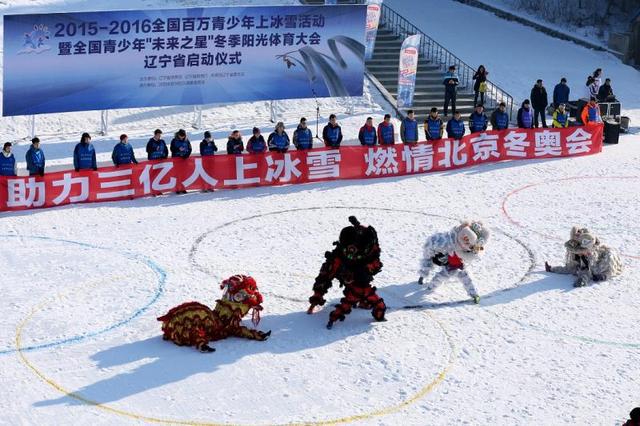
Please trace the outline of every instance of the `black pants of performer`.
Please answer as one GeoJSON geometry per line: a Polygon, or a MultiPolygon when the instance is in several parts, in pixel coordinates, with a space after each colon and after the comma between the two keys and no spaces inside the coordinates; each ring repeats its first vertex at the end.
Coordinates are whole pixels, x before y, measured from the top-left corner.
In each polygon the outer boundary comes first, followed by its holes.
{"type": "MultiPolygon", "coordinates": [[[[485,99],[485,92],[483,92],[475,91],[474,100],[474,105],[473,103],[474,108],[477,104],[478,106],[478,97],[480,97],[480,102],[483,106],[484,105],[485,99]]],[[[455,108],[454,109],[455,111],[455,108]]]]}
{"type": "Polygon", "coordinates": [[[444,109],[444,115],[447,116],[448,114],[448,107],[450,102],[451,102],[452,110],[455,111],[456,109],[456,99],[457,95],[456,91],[453,91],[445,90],[444,109]]]}
{"type": "Polygon", "coordinates": [[[544,108],[538,109],[534,109],[534,127],[537,128],[539,127],[539,124],[541,121],[543,129],[548,127],[546,121],[546,113],[544,108]],[[540,120],[539,122],[539,118],[540,116],[540,120]]]}
{"type": "Polygon", "coordinates": [[[343,292],[344,296],[341,300],[339,305],[336,306],[335,310],[330,313],[330,322],[343,321],[347,315],[351,312],[352,308],[358,305],[362,308],[367,309],[372,309],[371,313],[375,320],[380,321],[384,320],[384,315],[386,310],[386,306],[383,299],[376,294],[376,287],[367,286],[363,288],[357,287],[346,287],[343,292]]]}

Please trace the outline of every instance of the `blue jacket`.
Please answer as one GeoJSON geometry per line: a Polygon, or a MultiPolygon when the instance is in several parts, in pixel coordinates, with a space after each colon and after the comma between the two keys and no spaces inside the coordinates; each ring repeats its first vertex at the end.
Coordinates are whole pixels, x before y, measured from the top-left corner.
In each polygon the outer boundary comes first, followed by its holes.
{"type": "Polygon", "coordinates": [[[0,176],[16,176],[16,163],[15,158],[13,153],[6,157],[3,151],[0,155],[0,176]]]}
{"type": "Polygon", "coordinates": [[[448,121],[447,126],[447,133],[448,137],[453,139],[460,140],[464,136],[465,130],[465,124],[463,120],[456,120],[453,118],[448,121]]]}
{"type": "Polygon", "coordinates": [[[411,120],[407,117],[407,118],[403,119],[401,123],[400,135],[403,143],[412,142],[418,142],[418,124],[416,119],[411,120]]]}
{"type": "Polygon", "coordinates": [[[338,125],[332,126],[329,122],[323,129],[323,139],[326,146],[331,147],[340,147],[343,136],[341,131],[341,127],[338,125]]]}
{"type": "Polygon", "coordinates": [[[36,150],[32,145],[27,152],[25,156],[26,161],[27,165],[27,169],[30,175],[36,175],[44,173],[45,165],[45,156],[43,150],[39,148],[36,150]]]}
{"type": "Polygon", "coordinates": [[[136,160],[133,148],[130,144],[126,144],[121,142],[114,147],[112,154],[112,161],[116,166],[134,163],[134,164],[138,164],[137,160],[136,160]]]}
{"type": "Polygon", "coordinates": [[[168,150],[165,141],[161,139],[157,141],[153,138],[150,138],[148,142],[146,147],[146,151],[148,155],[148,159],[151,160],[164,159],[168,157],[168,150]]]}
{"type": "Polygon", "coordinates": [[[297,128],[294,132],[293,137],[293,143],[299,151],[300,150],[311,149],[313,145],[313,134],[309,128],[302,128],[299,124],[297,128]]]}
{"type": "Polygon", "coordinates": [[[518,111],[517,121],[519,128],[531,129],[533,126],[533,110],[531,107],[528,109],[521,107],[518,111]]]}
{"type": "Polygon", "coordinates": [[[286,152],[290,144],[289,135],[285,132],[279,134],[274,131],[269,135],[268,140],[269,151],[286,152]]]}
{"type": "Polygon", "coordinates": [[[171,143],[170,146],[172,157],[188,158],[192,151],[191,143],[187,137],[183,140],[176,138],[174,138],[171,143]]]}
{"type": "Polygon", "coordinates": [[[200,155],[203,156],[213,156],[218,149],[214,141],[209,142],[205,139],[204,138],[200,144],[200,155]]]}
{"type": "Polygon", "coordinates": [[[267,144],[264,139],[262,135],[257,136],[251,136],[247,142],[246,146],[246,150],[250,153],[262,153],[267,151],[267,144]]]}
{"type": "Polygon", "coordinates": [[[434,140],[441,139],[442,135],[443,125],[442,119],[438,117],[434,119],[430,116],[428,116],[424,123],[425,136],[427,140],[434,140]]]}
{"type": "Polygon", "coordinates": [[[560,83],[555,86],[553,94],[553,102],[556,109],[560,103],[564,103],[565,105],[569,102],[570,90],[569,86],[565,84],[560,83]]]}
{"type": "Polygon", "coordinates": [[[483,113],[478,114],[475,110],[469,117],[469,127],[470,133],[485,131],[487,128],[488,120],[487,116],[483,113]]]}
{"type": "Polygon", "coordinates": [[[492,130],[503,130],[508,128],[509,124],[509,117],[507,113],[503,112],[497,109],[492,112],[491,118],[492,130]]]}
{"type": "Polygon", "coordinates": [[[93,145],[89,143],[81,142],[76,145],[74,152],[74,168],[77,170],[85,170],[90,169],[97,170],[96,154],[93,145]]]}
{"type": "Polygon", "coordinates": [[[390,145],[395,143],[395,136],[394,125],[390,122],[387,126],[384,121],[378,125],[378,140],[381,145],[390,145]]]}
{"type": "Polygon", "coordinates": [[[372,126],[368,127],[369,126],[365,125],[360,128],[359,133],[359,140],[362,146],[371,146],[376,145],[377,141],[376,129],[372,126]]]}

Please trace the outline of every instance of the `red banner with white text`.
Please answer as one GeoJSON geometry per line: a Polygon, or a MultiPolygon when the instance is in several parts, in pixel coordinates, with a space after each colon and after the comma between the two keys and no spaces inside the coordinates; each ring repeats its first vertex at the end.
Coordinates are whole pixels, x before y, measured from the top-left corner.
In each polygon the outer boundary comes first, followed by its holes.
{"type": "Polygon", "coordinates": [[[541,159],[587,155],[602,152],[603,127],[598,125],[560,129],[510,129],[502,131],[490,131],[468,135],[459,140],[445,139],[408,145],[376,146],[372,147],[346,146],[339,149],[324,148],[307,151],[292,151],[284,154],[274,153],[196,157],[141,162],[137,165],[101,168],[97,171],[62,171],[35,177],[0,177],[0,211],[9,211],[50,207],[76,203],[124,200],[184,190],[224,189],[304,183],[344,179],[362,179],[436,172],[507,160],[541,159]]]}

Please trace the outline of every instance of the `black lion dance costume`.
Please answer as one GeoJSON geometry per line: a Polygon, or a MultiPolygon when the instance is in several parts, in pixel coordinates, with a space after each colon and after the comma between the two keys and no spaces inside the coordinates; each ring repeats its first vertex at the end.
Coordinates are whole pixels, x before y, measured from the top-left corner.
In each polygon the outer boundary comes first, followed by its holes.
{"type": "Polygon", "coordinates": [[[223,281],[220,288],[224,290],[222,298],[216,301],[216,307],[212,310],[207,306],[198,302],[187,302],[173,308],[166,314],[156,319],[162,322],[163,339],[172,341],[179,346],[195,346],[200,352],[212,352],[216,349],[207,346],[209,342],[223,339],[234,336],[255,340],[264,341],[270,336],[271,332],[264,332],[241,325],[241,319],[252,309],[252,321],[256,328],[260,320],[259,312],[263,309],[261,305],[263,298],[258,290],[256,282],[252,277],[243,275],[235,275],[223,281]]]}
{"type": "Polygon", "coordinates": [[[311,305],[307,312],[312,314],[316,306],[321,306],[325,304],[324,296],[332,285],[333,279],[337,279],[342,287],[344,296],[340,302],[330,314],[327,328],[331,329],[336,320],[343,321],[355,306],[365,309],[371,309],[372,315],[376,321],[385,321],[386,306],[383,299],[376,294],[376,287],[370,286],[374,275],[379,273],[383,266],[380,260],[380,249],[375,228],[362,226],[355,216],[350,216],[349,221],[352,225],[342,229],[338,241],[334,243],[335,247],[333,251],[324,253],[326,260],[323,264],[313,286],[314,294],[308,299],[311,305]]]}

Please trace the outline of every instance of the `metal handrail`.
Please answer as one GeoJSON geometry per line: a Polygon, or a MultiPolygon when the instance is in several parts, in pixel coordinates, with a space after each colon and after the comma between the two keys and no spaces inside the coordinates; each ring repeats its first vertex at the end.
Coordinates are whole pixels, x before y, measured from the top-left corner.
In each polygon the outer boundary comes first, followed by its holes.
{"type": "MultiPolygon", "coordinates": [[[[426,60],[442,69],[446,69],[451,65],[455,65],[458,73],[460,83],[459,87],[473,93],[473,77],[475,70],[457,56],[423,32],[418,28],[390,7],[383,3],[380,20],[380,26],[383,26],[399,37],[404,38],[412,35],[421,34],[421,39],[419,49],[426,60]]],[[[485,107],[490,107],[495,108],[501,102],[505,102],[510,118],[513,120],[514,101],[512,96],[503,89],[487,79],[487,89],[485,93],[485,107]]]]}

